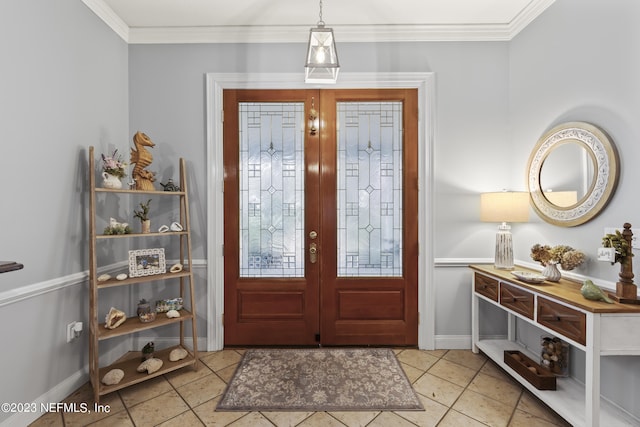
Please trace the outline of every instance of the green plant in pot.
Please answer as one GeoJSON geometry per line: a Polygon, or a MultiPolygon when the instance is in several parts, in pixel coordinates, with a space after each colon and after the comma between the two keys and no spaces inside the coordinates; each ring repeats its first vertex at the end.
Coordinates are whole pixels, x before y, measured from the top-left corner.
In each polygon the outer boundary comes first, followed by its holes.
{"type": "Polygon", "coordinates": [[[150,233],[150,222],[149,215],[151,198],[145,203],[140,202],[140,210],[134,210],[134,217],[139,219],[141,221],[142,233],[150,233]]]}

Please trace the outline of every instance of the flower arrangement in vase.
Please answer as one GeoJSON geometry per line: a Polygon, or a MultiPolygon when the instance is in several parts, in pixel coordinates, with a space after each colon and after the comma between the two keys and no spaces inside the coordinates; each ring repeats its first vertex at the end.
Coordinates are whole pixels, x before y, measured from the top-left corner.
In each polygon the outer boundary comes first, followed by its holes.
{"type": "Polygon", "coordinates": [[[125,169],[126,165],[118,154],[118,150],[116,148],[110,156],[101,155],[102,161],[102,167],[103,187],[106,188],[119,189],[123,187],[120,179],[127,175],[125,169]]]}
{"type": "Polygon", "coordinates": [[[140,202],[140,210],[134,210],[134,217],[140,219],[142,229],[142,233],[150,233],[150,222],[149,215],[151,198],[145,203],[140,202]]]}
{"type": "Polygon", "coordinates": [[[547,278],[547,280],[556,282],[560,280],[561,274],[557,267],[558,263],[565,271],[572,270],[582,264],[586,258],[584,253],[566,245],[558,245],[553,247],[546,245],[535,244],[531,249],[531,258],[535,261],[540,262],[544,268],[541,274],[547,278]]]}
{"type": "Polygon", "coordinates": [[[615,252],[614,259],[611,264],[620,263],[620,267],[619,280],[616,284],[616,293],[608,295],[619,303],[640,304],[640,300],[637,296],[637,287],[634,283],[633,279],[634,277],[632,261],[633,254],[632,249],[633,234],[630,223],[624,223],[622,232],[616,230],[615,234],[606,234],[602,239],[602,243],[605,248],[613,248],[615,252]]]}

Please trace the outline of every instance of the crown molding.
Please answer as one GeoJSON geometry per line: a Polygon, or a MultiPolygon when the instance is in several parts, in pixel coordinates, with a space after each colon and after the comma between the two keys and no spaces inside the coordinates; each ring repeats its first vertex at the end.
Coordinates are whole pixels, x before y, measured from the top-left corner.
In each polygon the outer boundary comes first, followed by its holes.
{"type": "MultiPolygon", "coordinates": [[[[201,43],[286,43],[307,42],[310,26],[224,26],[192,27],[130,27],[102,0],[81,0],[88,7],[128,44],[178,44],[201,43]]],[[[446,41],[509,41],[551,5],[556,0],[534,0],[508,24],[465,24],[455,25],[435,24],[413,25],[332,25],[337,40],[341,42],[423,42],[446,41]]]]}

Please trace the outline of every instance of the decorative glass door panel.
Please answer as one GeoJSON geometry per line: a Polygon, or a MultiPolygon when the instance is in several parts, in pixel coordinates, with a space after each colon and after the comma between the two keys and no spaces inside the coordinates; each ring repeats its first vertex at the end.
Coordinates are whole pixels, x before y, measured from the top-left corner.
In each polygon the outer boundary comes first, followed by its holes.
{"type": "Polygon", "coordinates": [[[337,107],[337,132],[338,148],[337,167],[338,229],[337,260],[339,277],[402,276],[403,269],[402,258],[402,177],[403,171],[402,102],[338,102],[337,107]]]}
{"type": "Polygon", "coordinates": [[[239,103],[239,146],[240,203],[239,207],[240,225],[240,277],[304,277],[304,133],[304,103],[239,103]]]}

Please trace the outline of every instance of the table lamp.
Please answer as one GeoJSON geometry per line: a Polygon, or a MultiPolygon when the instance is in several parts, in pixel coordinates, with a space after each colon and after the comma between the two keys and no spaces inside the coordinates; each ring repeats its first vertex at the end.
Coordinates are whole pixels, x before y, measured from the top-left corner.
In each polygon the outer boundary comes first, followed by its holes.
{"type": "Polygon", "coordinates": [[[493,192],[481,194],[480,202],[481,221],[486,222],[496,222],[500,223],[496,236],[494,265],[498,269],[514,269],[512,236],[508,222],[527,222],[529,218],[529,192],[504,192],[493,192]]]}

